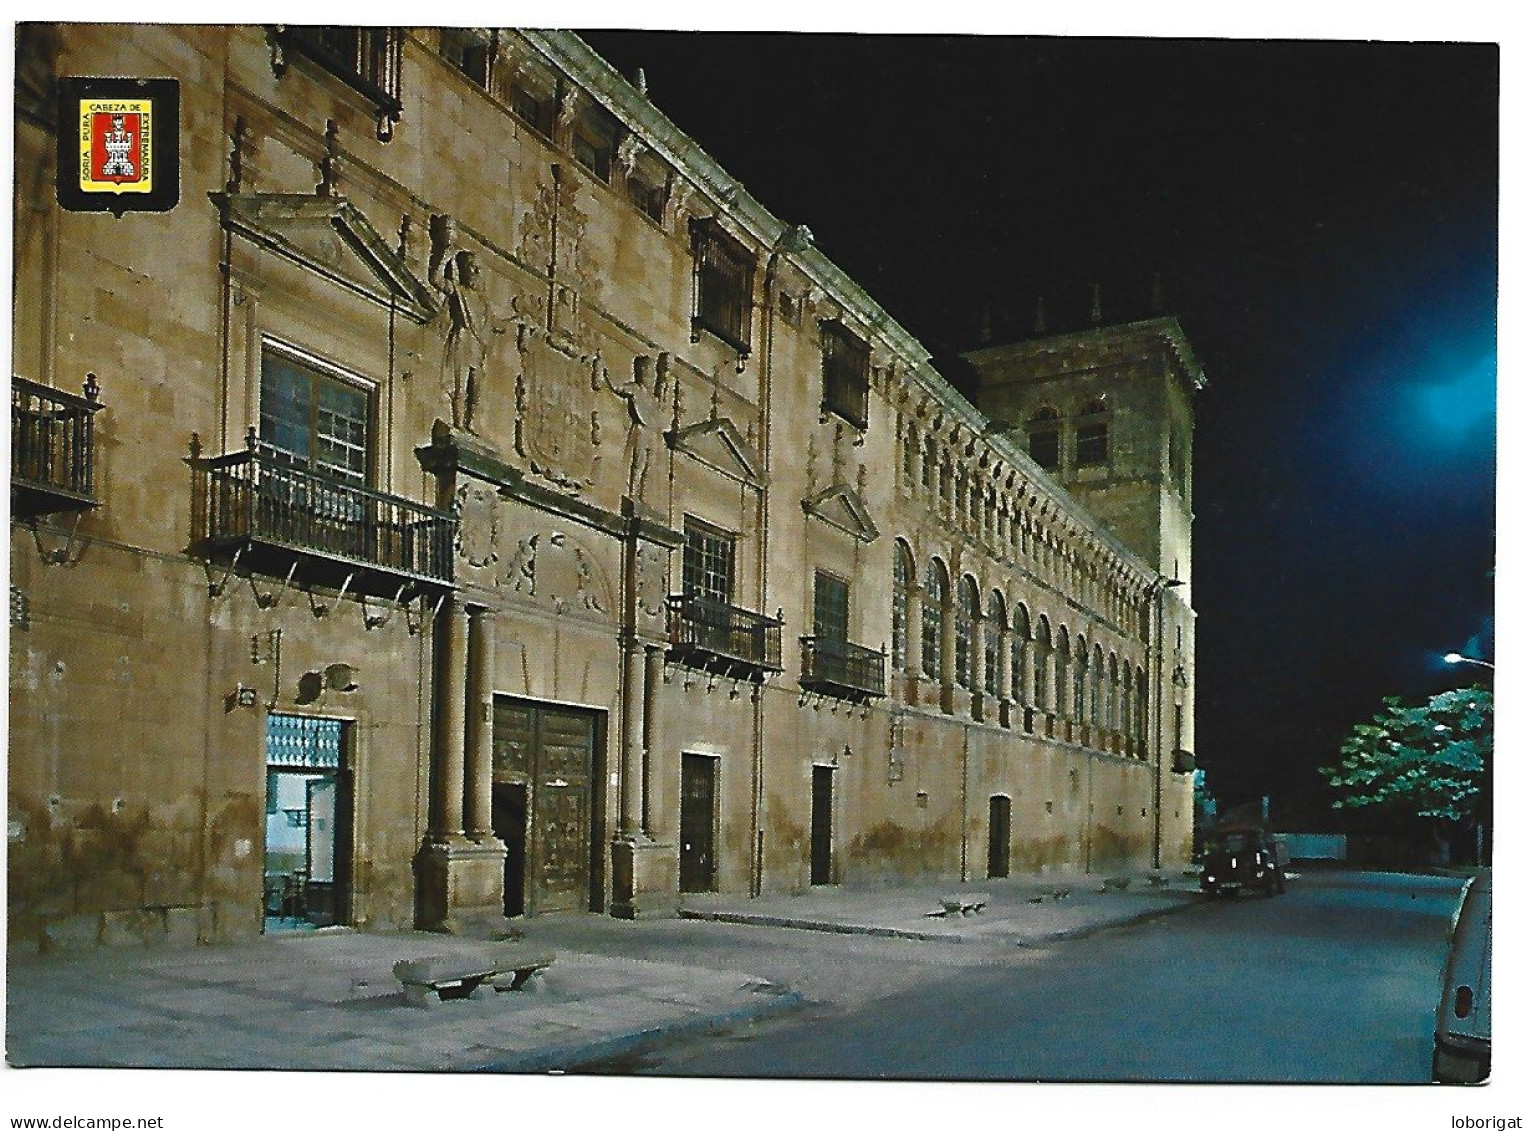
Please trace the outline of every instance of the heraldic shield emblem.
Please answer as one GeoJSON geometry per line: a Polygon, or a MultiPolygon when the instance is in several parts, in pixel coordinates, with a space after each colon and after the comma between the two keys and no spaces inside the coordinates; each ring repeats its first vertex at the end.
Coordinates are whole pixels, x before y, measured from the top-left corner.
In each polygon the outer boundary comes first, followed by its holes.
{"type": "Polygon", "coordinates": [[[119,214],[131,210],[162,211],[174,206],[179,196],[178,109],[178,84],[175,80],[101,79],[72,78],[60,80],[59,131],[60,146],[58,192],[61,206],[74,210],[109,210],[119,214]]]}

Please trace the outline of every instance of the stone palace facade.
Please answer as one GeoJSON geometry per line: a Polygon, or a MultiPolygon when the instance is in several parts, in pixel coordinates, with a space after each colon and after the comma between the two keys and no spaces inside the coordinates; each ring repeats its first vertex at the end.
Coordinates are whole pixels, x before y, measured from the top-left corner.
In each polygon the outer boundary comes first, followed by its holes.
{"type": "Polygon", "coordinates": [[[672,914],[688,892],[790,892],[816,885],[976,880],[1032,872],[1180,867],[1191,850],[1194,668],[1190,578],[1192,397],[1204,377],[1174,318],[1107,326],[978,350],[974,402],[935,371],[924,348],[816,248],[808,229],[778,219],[577,37],[565,32],[415,28],[22,25],[17,68],[13,319],[9,862],[11,940],[23,948],[236,937],[329,924],[456,929],[521,913],[672,914]],[[179,203],[165,212],[78,212],[59,207],[59,78],[166,77],[179,83],[179,203]]]}

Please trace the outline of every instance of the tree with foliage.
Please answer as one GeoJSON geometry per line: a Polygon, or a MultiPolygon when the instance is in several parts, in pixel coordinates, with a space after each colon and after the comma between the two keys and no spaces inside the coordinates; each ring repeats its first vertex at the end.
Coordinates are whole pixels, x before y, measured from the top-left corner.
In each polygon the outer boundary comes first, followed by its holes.
{"type": "Polygon", "coordinates": [[[1370,722],[1357,724],[1341,746],[1339,764],[1319,770],[1339,795],[1332,804],[1338,809],[1369,809],[1423,822],[1432,838],[1438,862],[1445,862],[1451,829],[1469,820],[1486,816],[1487,769],[1492,755],[1492,693],[1486,688],[1463,688],[1443,692],[1415,706],[1391,696],[1370,722]]]}

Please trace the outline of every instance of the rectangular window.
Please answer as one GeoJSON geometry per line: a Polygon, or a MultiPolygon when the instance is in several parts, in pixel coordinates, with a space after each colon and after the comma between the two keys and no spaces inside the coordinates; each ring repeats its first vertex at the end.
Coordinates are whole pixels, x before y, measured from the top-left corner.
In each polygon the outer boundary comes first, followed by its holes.
{"type": "Polygon", "coordinates": [[[701,330],[707,330],[730,344],[743,356],[749,354],[755,258],[739,243],[730,237],[711,219],[693,221],[692,227],[692,246],[694,261],[694,292],[693,337],[701,330]]]}
{"type": "Polygon", "coordinates": [[[822,641],[844,644],[848,641],[849,625],[849,586],[845,580],[823,571],[816,571],[814,590],[814,636],[822,641]]]}
{"type": "Polygon", "coordinates": [[[657,223],[663,222],[665,195],[663,187],[649,184],[637,175],[632,175],[628,178],[627,189],[630,202],[657,223]]]}
{"type": "Polygon", "coordinates": [[[402,34],[398,29],[384,27],[310,26],[285,25],[278,34],[278,41],[283,48],[306,56],[372,101],[382,116],[390,121],[397,120],[401,108],[400,83],[402,34]]]}
{"type": "Polygon", "coordinates": [[[608,182],[610,178],[611,150],[609,146],[598,142],[582,133],[576,133],[573,139],[573,155],[578,163],[603,182],[608,182]]]}
{"type": "Polygon", "coordinates": [[[268,342],[262,354],[259,437],[263,445],[301,466],[358,486],[367,484],[370,470],[371,390],[268,342]]]}
{"type": "Polygon", "coordinates": [[[552,134],[554,105],[552,98],[541,98],[528,88],[519,85],[511,87],[509,103],[513,114],[525,124],[545,139],[551,138],[552,134]]]}
{"type": "Polygon", "coordinates": [[[686,596],[696,596],[724,605],[732,604],[734,557],[734,539],[733,535],[693,519],[687,519],[685,525],[685,544],[683,554],[683,590],[686,596]]]}
{"type": "Polygon", "coordinates": [[[492,67],[496,54],[496,43],[491,39],[486,39],[482,33],[467,28],[442,28],[439,49],[443,57],[477,85],[486,90],[490,88],[492,67]]]}
{"type": "Polygon", "coordinates": [[[866,429],[867,420],[870,355],[869,346],[839,322],[828,321],[821,323],[823,370],[823,410],[840,416],[860,429],[866,429]]]}
{"type": "Polygon", "coordinates": [[[1102,465],[1108,463],[1108,426],[1104,423],[1081,424],[1077,429],[1076,444],[1076,463],[1080,466],[1102,465]]]}

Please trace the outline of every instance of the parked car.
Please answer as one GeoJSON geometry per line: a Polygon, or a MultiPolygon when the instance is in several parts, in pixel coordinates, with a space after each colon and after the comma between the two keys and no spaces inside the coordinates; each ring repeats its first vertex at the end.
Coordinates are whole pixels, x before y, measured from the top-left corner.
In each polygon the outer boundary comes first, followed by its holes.
{"type": "Polygon", "coordinates": [[[1441,998],[1437,1010],[1433,1062],[1433,1079],[1440,1082],[1479,1083],[1488,1078],[1490,1063],[1491,963],[1491,874],[1488,869],[1469,882],[1453,926],[1441,998]]]}
{"type": "Polygon", "coordinates": [[[1285,870],[1289,862],[1286,845],[1261,825],[1221,825],[1209,833],[1203,855],[1202,891],[1215,896],[1233,896],[1244,890],[1255,890],[1269,896],[1286,892],[1285,870]]]}

